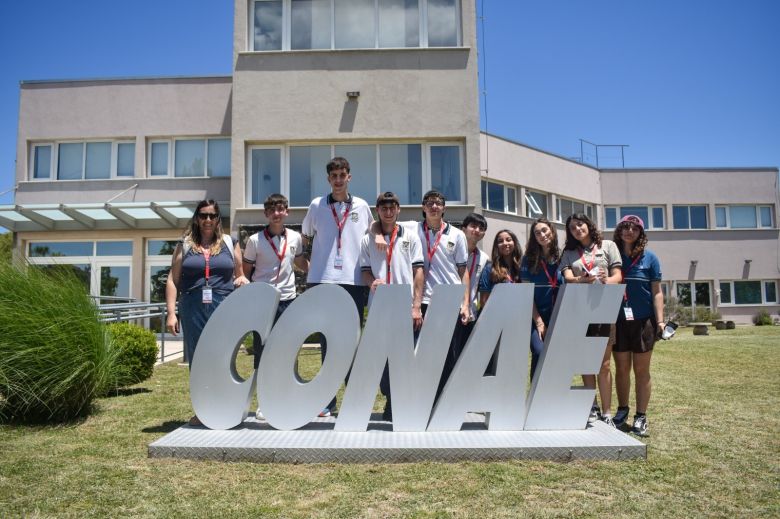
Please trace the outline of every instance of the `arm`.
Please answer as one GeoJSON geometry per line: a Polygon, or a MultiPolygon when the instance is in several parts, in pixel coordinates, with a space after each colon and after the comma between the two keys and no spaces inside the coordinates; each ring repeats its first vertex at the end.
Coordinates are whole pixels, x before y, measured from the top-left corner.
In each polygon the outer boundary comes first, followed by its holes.
{"type": "Polygon", "coordinates": [[[299,269],[304,272],[308,272],[309,266],[309,260],[302,254],[294,258],[294,265],[299,269]]]}
{"type": "Polygon", "coordinates": [[[461,279],[461,282],[464,286],[464,296],[460,311],[461,322],[464,324],[468,323],[470,319],[470,277],[469,272],[465,265],[458,268],[458,273],[461,279]]]}
{"type": "Polygon", "coordinates": [[[620,284],[622,280],[621,266],[617,266],[610,269],[609,277],[606,276],[605,283],[610,284],[620,284]]]}
{"type": "Polygon", "coordinates": [[[364,285],[369,286],[371,292],[375,292],[376,288],[380,285],[386,283],[380,278],[376,278],[370,270],[366,269],[361,271],[361,275],[362,279],[364,285]]]}
{"type": "Polygon", "coordinates": [[[421,327],[423,319],[422,320],[421,303],[425,277],[424,274],[424,269],[421,265],[413,268],[414,278],[413,291],[412,317],[415,331],[421,327]]]}
{"type": "Polygon", "coordinates": [[[656,329],[658,333],[662,333],[665,327],[664,314],[664,305],[663,294],[661,288],[661,284],[658,280],[651,282],[651,290],[653,301],[653,305],[655,313],[656,325],[656,329]]]}
{"type": "Polygon", "coordinates": [[[572,269],[567,267],[562,272],[564,279],[566,283],[586,283],[591,284],[595,282],[596,278],[590,275],[586,272],[579,276],[574,276],[572,269]]]}
{"type": "Polygon", "coordinates": [[[166,326],[169,332],[176,336],[180,331],[180,327],[176,313],[176,303],[178,292],[177,287],[180,281],[182,261],[182,247],[179,243],[174,252],[170,271],[166,283],[166,288],[165,292],[167,313],[166,326]]]}
{"type": "Polygon", "coordinates": [[[538,332],[541,339],[544,339],[546,332],[546,328],[545,324],[538,311],[534,301],[532,309],[533,317],[535,327],[538,332]]]}
{"type": "Polygon", "coordinates": [[[381,230],[381,223],[378,221],[373,221],[369,227],[368,234],[373,237],[373,242],[376,248],[380,251],[386,251],[388,245],[381,230]]]}
{"type": "Polygon", "coordinates": [[[480,292],[479,295],[479,303],[480,309],[484,308],[485,305],[489,298],[490,294],[490,292],[480,292]]]}
{"type": "Polygon", "coordinates": [[[239,287],[248,284],[249,280],[247,278],[244,273],[244,265],[242,252],[237,239],[234,248],[234,280],[233,282],[235,287],[239,287]]]}

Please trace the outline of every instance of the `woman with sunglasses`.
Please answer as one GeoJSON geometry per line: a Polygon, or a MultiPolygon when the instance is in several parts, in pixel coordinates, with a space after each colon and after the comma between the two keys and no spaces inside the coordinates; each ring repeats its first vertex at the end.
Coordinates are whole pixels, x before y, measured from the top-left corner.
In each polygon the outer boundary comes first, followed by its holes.
{"type": "Polygon", "coordinates": [[[557,234],[551,223],[545,218],[539,218],[533,222],[526,246],[526,252],[522,259],[520,274],[522,282],[535,283],[534,293],[533,324],[531,338],[531,377],[532,379],[543,348],[543,342],[551,317],[558,290],[563,278],[559,270],[560,256],[557,234]]]}
{"type": "MultiPolygon", "coordinates": [[[[187,362],[191,365],[197,343],[208,320],[218,306],[235,287],[250,283],[242,273],[241,249],[234,246],[229,235],[223,234],[219,206],[215,200],[204,200],[199,202],[182,239],[174,251],[170,272],[166,284],[167,330],[175,336],[182,331],[184,338],[184,348],[187,362]],[[176,302],[179,297],[179,312],[181,320],[176,316],[176,302]]],[[[195,415],[190,421],[190,425],[202,425],[195,415]]]]}
{"type": "MultiPolygon", "coordinates": [[[[614,242],[602,238],[601,233],[588,216],[582,213],[575,213],[566,219],[566,238],[560,268],[566,283],[584,283],[588,284],[601,283],[617,284],[621,282],[621,267],[622,263],[620,253],[614,242]]],[[[588,327],[587,335],[593,337],[610,337],[598,376],[598,391],[604,411],[603,414],[595,400],[587,422],[592,423],[600,419],[614,428],[611,412],[612,375],[610,369],[610,360],[614,335],[614,324],[593,324],[588,327]]],[[[596,377],[592,375],[582,375],[584,386],[590,389],[596,389],[596,377]]]]}
{"type": "Polygon", "coordinates": [[[626,215],[619,222],[614,232],[614,240],[622,255],[622,280],[626,287],[623,303],[616,325],[616,340],[613,351],[616,367],[616,387],[618,399],[618,406],[614,421],[617,428],[624,428],[629,417],[630,374],[633,367],[635,383],[636,411],[631,432],[639,436],[648,436],[646,413],[651,393],[650,362],[656,337],[664,330],[664,303],[661,288],[661,267],[657,256],[646,248],[648,239],[645,233],[643,219],[634,215],[626,215]]]}

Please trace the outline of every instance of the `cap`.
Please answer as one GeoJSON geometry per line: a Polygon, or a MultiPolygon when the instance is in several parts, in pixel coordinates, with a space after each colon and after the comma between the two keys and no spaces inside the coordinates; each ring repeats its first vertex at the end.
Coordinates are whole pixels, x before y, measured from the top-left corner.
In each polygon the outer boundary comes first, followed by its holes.
{"type": "Polygon", "coordinates": [[[633,215],[626,215],[619,221],[618,225],[627,222],[637,225],[643,229],[645,228],[644,222],[643,221],[639,216],[633,215]]]}

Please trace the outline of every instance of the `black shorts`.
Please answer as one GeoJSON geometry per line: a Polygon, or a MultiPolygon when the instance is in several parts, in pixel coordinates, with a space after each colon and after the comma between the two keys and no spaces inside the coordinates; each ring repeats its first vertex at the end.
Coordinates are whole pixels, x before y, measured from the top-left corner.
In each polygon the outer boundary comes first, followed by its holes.
{"type": "Polygon", "coordinates": [[[609,337],[608,345],[614,345],[615,339],[615,325],[611,324],[590,324],[587,329],[586,336],[589,337],[609,337]]]}
{"type": "Polygon", "coordinates": [[[621,352],[644,353],[653,351],[657,336],[657,332],[654,318],[650,317],[649,318],[630,320],[619,320],[616,325],[616,341],[613,347],[613,352],[621,352]]]}

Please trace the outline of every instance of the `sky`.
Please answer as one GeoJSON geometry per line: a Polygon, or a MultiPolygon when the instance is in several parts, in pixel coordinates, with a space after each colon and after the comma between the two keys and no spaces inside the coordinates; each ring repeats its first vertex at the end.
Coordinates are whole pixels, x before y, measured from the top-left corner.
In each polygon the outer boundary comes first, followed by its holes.
{"type": "MultiPolygon", "coordinates": [[[[625,167],[780,167],[780,0],[477,0],[478,17],[482,130],[567,157],[580,158],[580,138],[595,144],[624,144],[625,167]]],[[[13,188],[20,80],[164,76],[230,75],[231,71],[233,0],[134,0],[126,3],[107,0],[38,0],[34,2],[8,0],[0,2],[0,193],[13,188]]],[[[620,167],[620,148],[601,147],[598,160],[602,167],[620,167]]],[[[595,163],[594,148],[585,146],[585,162],[595,163]]],[[[0,205],[13,203],[13,191],[0,195],[0,205]]]]}

